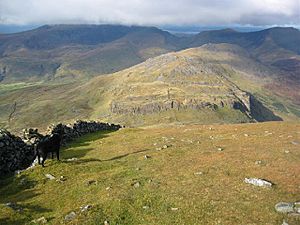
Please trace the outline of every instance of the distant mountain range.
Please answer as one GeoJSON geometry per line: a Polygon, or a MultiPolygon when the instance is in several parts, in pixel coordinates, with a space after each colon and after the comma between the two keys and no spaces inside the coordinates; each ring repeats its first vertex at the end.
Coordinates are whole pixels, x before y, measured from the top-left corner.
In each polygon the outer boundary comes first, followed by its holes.
{"type": "Polygon", "coordinates": [[[239,32],[229,29],[202,32],[194,35],[180,36],[152,27],[104,25],[56,25],[54,26],[43,26],[33,30],[14,34],[0,34],[0,77],[3,87],[0,91],[0,118],[6,118],[9,113],[9,105],[14,101],[18,102],[19,117],[15,120],[16,128],[24,124],[38,126],[42,124],[75,118],[104,118],[129,125],[142,125],[160,122],[242,122],[300,118],[300,31],[293,28],[274,28],[252,32],[239,32]],[[210,120],[206,117],[209,109],[210,120]],[[20,85],[15,82],[25,82],[20,85]]]}
{"type": "Polygon", "coordinates": [[[235,44],[246,49],[253,57],[262,62],[276,67],[285,71],[296,72],[299,66],[300,42],[300,31],[293,28],[275,28],[249,33],[238,32],[230,29],[202,32],[196,35],[184,37],[180,37],[154,27],[147,27],[107,25],[58,25],[50,26],[46,25],[33,30],[14,34],[0,34],[0,79],[6,82],[61,78],[73,78],[92,76],[115,72],[134,65],[147,59],[167,52],[180,50],[192,47],[198,47],[207,43],[226,43],[235,44]]]}

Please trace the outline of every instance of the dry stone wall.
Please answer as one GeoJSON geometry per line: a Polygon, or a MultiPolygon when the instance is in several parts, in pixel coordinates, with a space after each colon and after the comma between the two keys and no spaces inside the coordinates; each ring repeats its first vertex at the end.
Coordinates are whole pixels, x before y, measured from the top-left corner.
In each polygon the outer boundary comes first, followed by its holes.
{"type": "Polygon", "coordinates": [[[66,125],[61,123],[56,125],[49,126],[45,135],[40,134],[37,129],[33,129],[31,128],[23,130],[23,137],[19,137],[12,134],[6,130],[0,128],[0,176],[6,175],[16,171],[25,169],[31,165],[34,160],[35,153],[34,146],[44,138],[54,133],[58,133],[62,135],[62,143],[63,145],[85,134],[91,133],[99,131],[103,131],[108,130],[115,131],[121,128],[121,126],[113,124],[105,123],[94,121],[83,121],[79,120],[72,124],[68,124],[66,125]]]}

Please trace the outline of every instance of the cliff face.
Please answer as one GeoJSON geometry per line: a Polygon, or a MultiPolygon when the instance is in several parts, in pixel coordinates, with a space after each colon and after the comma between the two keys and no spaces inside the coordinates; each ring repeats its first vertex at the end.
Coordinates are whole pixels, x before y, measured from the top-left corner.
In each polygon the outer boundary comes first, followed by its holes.
{"type": "MultiPolygon", "coordinates": [[[[220,53],[212,50],[205,45],[201,48],[183,51],[178,53],[171,53],[147,60],[146,62],[125,71],[115,74],[117,79],[111,91],[110,114],[119,116],[153,115],[163,112],[172,111],[183,112],[187,110],[195,111],[195,113],[205,110],[211,110],[212,114],[226,108],[230,115],[230,111],[238,110],[243,114],[245,119],[249,121],[259,121],[282,120],[276,116],[251,94],[240,89],[236,84],[231,81],[231,77],[240,72],[231,65],[224,64],[224,60],[233,61],[232,52],[220,53]]],[[[244,53],[243,57],[248,57],[244,53]]]]}

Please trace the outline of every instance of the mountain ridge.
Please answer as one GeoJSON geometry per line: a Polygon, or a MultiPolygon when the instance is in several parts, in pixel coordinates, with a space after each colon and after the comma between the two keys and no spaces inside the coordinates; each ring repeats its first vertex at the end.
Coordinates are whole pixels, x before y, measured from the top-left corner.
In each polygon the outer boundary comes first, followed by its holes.
{"type": "Polygon", "coordinates": [[[119,71],[151,58],[167,52],[181,50],[192,47],[197,47],[209,43],[226,43],[239,45],[247,50],[257,59],[269,66],[275,67],[279,70],[290,71],[298,76],[298,72],[292,65],[299,64],[300,60],[299,54],[300,50],[297,44],[300,42],[300,31],[292,28],[272,28],[260,31],[243,33],[229,29],[213,31],[205,31],[190,37],[180,37],[154,27],[125,26],[117,25],[46,25],[33,30],[14,34],[0,35],[0,71],[3,82],[9,82],[33,80],[73,79],[77,77],[80,79],[119,71]],[[289,60],[288,67],[281,65],[285,60],[289,60]],[[116,59],[114,63],[112,58],[116,59]]]}

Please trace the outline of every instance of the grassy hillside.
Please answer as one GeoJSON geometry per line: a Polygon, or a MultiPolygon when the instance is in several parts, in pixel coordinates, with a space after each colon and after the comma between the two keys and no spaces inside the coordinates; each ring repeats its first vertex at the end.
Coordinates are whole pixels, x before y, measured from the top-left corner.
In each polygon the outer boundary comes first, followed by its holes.
{"type": "Polygon", "coordinates": [[[250,110],[257,108],[259,114],[267,121],[271,114],[267,109],[260,110],[260,105],[252,108],[247,92],[251,94],[266,107],[284,119],[289,120],[299,120],[299,105],[296,100],[300,98],[296,86],[287,86],[291,89],[282,94],[277,93],[279,89],[272,88],[279,75],[273,70],[256,61],[243,49],[234,45],[223,44],[213,45],[209,44],[201,47],[167,54],[150,59],[145,62],[125,70],[113,74],[97,77],[83,82],[75,81],[73,83],[47,82],[14,85],[10,84],[0,84],[1,125],[17,130],[31,126],[43,128],[52,123],[77,119],[99,119],[122,124],[128,126],[143,126],[162,123],[233,123],[248,122],[254,119],[260,121],[260,118],[255,118],[256,113],[250,110]],[[17,109],[8,125],[7,120],[14,102],[17,102],[17,109]],[[245,110],[248,104],[250,111],[245,110]],[[238,107],[242,107],[240,111],[238,107]]]}
{"type": "Polygon", "coordinates": [[[129,225],[140,224],[222,224],[226,225],[239,224],[281,224],[284,220],[291,225],[299,225],[299,217],[288,216],[276,212],[274,208],[275,204],[282,201],[291,202],[297,201],[300,194],[300,172],[299,163],[300,123],[271,122],[267,123],[236,125],[218,125],[160,126],[144,128],[124,129],[111,133],[96,133],[82,137],[62,150],[62,161],[48,160],[44,169],[39,166],[12,177],[0,181],[0,224],[34,224],[29,222],[44,216],[50,224],[103,224],[106,220],[111,224],[129,225]],[[243,183],[245,177],[255,177],[268,180],[276,184],[271,188],[262,188],[243,183]],[[15,203],[22,211],[18,212],[4,205],[9,202],[15,203]],[[77,214],[71,222],[64,221],[65,216],[73,211],[77,214]],[[52,174],[58,180],[63,176],[62,181],[50,180],[44,174],[52,174]],[[91,205],[92,207],[84,212],[79,211],[81,206],[91,205]],[[78,158],[74,161],[67,161],[72,158],[78,158]]]}

